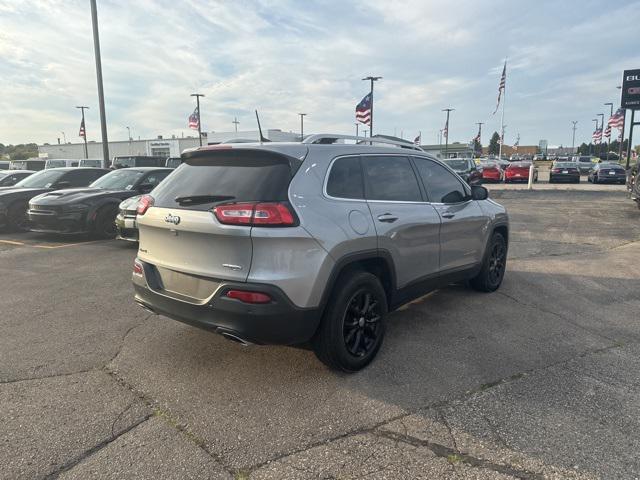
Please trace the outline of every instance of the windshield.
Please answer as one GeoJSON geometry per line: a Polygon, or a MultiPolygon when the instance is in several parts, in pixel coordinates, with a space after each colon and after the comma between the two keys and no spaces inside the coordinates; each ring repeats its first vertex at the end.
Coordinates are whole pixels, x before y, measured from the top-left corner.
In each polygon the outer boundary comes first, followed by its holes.
{"type": "Polygon", "coordinates": [[[130,167],[134,167],[136,161],[135,157],[118,157],[114,159],[113,165],[122,167],[123,166],[130,167]]]}
{"type": "Polygon", "coordinates": [[[101,168],[102,166],[102,160],[92,160],[82,159],[84,160],[80,160],[79,166],[84,167],[94,167],[101,168]]]}
{"type": "Polygon", "coordinates": [[[138,180],[144,173],[144,172],[136,170],[118,170],[109,173],[101,177],[90,185],[91,188],[95,188],[113,190],[131,190],[138,180]]]}
{"type": "Polygon", "coordinates": [[[26,178],[15,184],[15,187],[34,188],[49,188],[63,176],[68,170],[54,170],[50,169],[40,171],[26,178]]]}
{"type": "Polygon", "coordinates": [[[571,162],[557,162],[555,166],[559,168],[576,168],[577,166],[575,163],[571,162]]]}
{"type": "Polygon", "coordinates": [[[579,162],[586,163],[590,163],[592,162],[590,157],[580,157],[579,160],[579,162]]]}
{"type": "Polygon", "coordinates": [[[450,159],[449,160],[445,160],[445,163],[454,170],[458,171],[463,170],[467,170],[468,168],[468,163],[466,160],[462,160],[450,159]]]}

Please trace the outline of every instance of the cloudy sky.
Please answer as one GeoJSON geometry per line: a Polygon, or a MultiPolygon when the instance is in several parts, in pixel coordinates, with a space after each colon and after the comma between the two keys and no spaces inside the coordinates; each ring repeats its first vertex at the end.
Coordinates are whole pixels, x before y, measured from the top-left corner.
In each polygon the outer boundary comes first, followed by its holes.
{"type": "MultiPolygon", "coordinates": [[[[640,50],[637,39],[640,22],[640,1],[567,1],[385,0],[228,0],[98,0],[107,121],[110,139],[126,139],[128,124],[136,138],[189,134],[187,119],[194,107],[190,92],[204,92],[202,119],[205,130],[230,131],[237,115],[241,129],[254,129],[253,108],[259,108],[264,127],[298,131],[298,112],[307,112],[305,132],[355,132],[354,107],[369,88],[362,76],[379,75],[385,78],[376,84],[375,132],[413,137],[421,130],[424,143],[435,143],[445,120],[441,108],[452,107],[450,141],[468,141],[477,132],[476,122],[483,122],[483,144],[488,142],[488,134],[499,128],[499,114],[493,115],[502,63],[507,56],[506,141],[511,144],[519,132],[522,144],[535,144],[543,137],[553,144],[571,144],[571,120],[578,120],[577,142],[589,139],[596,113],[609,113],[603,102],[618,102],[622,69],[640,68],[640,50]]],[[[99,140],[99,122],[89,0],[0,0],[0,142],[5,144],[31,141],[55,143],[64,130],[68,141],[78,141],[79,112],[73,106],[88,105],[87,127],[89,140],[99,140]]]]}

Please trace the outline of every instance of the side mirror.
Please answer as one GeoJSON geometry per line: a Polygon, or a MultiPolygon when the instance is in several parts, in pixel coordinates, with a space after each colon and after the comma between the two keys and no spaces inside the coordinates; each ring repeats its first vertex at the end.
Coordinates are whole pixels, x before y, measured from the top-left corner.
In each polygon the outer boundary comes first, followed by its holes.
{"type": "Polygon", "coordinates": [[[60,181],[55,184],[54,185],[55,188],[60,189],[70,188],[71,186],[71,182],[67,181],[60,181]]]}
{"type": "Polygon", "coordinates": [[[152,184],[148,183],[144,183],[139,185],[138,190],[139,191],[144,194],[150,193],[153,189],[154,187],[152,184]]]}
{"type": "Polygon", "coordinates": [[[485,200],[489,197],[489,193],[487,189],[483,186],[479,185],[475,185],[471,186],[471,196],[473,200],[485,200]]]}

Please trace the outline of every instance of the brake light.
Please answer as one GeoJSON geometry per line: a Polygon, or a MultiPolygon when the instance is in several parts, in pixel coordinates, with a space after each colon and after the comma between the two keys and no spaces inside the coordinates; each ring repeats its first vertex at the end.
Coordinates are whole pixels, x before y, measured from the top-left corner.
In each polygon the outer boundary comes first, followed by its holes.
{"type": "Polygon", "coordinates": [[[219,205],[214,208],[213,212],[219,222],[225,224],[251,226],[291,226],[295,225],[295,218],[290,208],[285,203],[273,202],[264,203],[250,202],[245,203],[240,203],[219,205]]]}
{"type": "Polygon", "coordinates": [[[559,173],[560,171],[560,169],[558,168],[553,168],[552,171],[554,173],[559,173]]]}
{"type": "Polygon", "coordinates": [[[140,198],[140,199],[137,205],[136,212],[137,210],[137,215],[141,216],[145,214],[148,209],[153,206],[154,202],[154,198],[149,195],[145,195],[140,198]]]}
{"type": "Polygon", "coordinates": [[[230,290],[226,292],[226,297],[239,300],[245,303],[259,304],[263,304],[271,302],[271,297],[265,293],[249,291],[239,290],[230,290]]]}
{"type": "Polygon", "coordinates": [[[138,276],[142,277],[144,273],[143,267],[141,263],[138,260],[134,260],[133,274],[137,276],[138,276]]]}

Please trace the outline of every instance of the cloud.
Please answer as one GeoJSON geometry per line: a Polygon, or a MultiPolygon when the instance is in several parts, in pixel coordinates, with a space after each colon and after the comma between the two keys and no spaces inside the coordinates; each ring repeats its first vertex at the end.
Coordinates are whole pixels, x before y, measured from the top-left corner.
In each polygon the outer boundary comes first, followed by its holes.
{"type": "MultiPolygon", "coordinates": [[[[170,0],[103,0],[98,3],[109,138],[126,138],[126,126],[132,127],[136,138],[187,133],[186,120],[195,105],[190,93],[203,92],[202,116],[204,128],[217,131],[231,130],[233,117],[239,117],[241,129],[255,129],[253,110],[259,108],[265,128],[299,129],[298,112],[306,112],[305,129],[311,132],[336,131],[350,133],[354,131],[354,107],[369,87],[362,77],[375,74],[385,77],[376,84],[376,129],[383,134],[403,130],[410,136],[421,129],[424,138],[434,141],[445,120],[441,108],[453,106],[451,140],[468,141],[478,129],[474,122],[483,121],[487,132],[499,129],[499,115],[492,116],[503,59],[509,57],[507,85],[507,139],[520,131],[523,145],[547,136],[551,143],[561,143],[569,134],[570,119],[584,119],[585,125],[602,103],[613,99],[622,69],[640,66],[639,56],[632,43],[621,39],[635,37],[634,27],[640,22],[640,1],[620,2],[603,13],[600,4],[571,1],[561,3],[545,0],[533,7],[505,0],[486,2],[451,0],[444,8],[441,2],[418,0],[395,1],[383,0],[326,1],[262,0],[221,1],[185,0],[178,5],[170,0]]],[[[68,139],[76,139],[80,119],[75,105],[90,105],[86,122],[90,139],[100,139],[89,4],[84,0],[0,0],[0,110],[0,142],[55,142],[64,130],[68,139]]]]}

